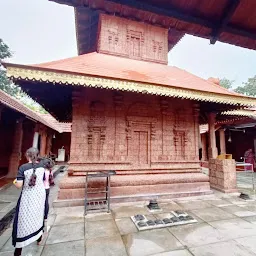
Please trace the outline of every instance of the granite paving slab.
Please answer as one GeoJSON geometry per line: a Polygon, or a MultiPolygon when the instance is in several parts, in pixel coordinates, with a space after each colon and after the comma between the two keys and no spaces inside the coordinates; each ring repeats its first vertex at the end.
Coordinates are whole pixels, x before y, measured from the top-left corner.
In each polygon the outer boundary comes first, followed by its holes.
{"type": "Polygon", "coordinates": [[[212,244],[207,245],[195,248],[190,248],[190,250],[193,254],[195,256],[255,256],[256,254],[252,253],[242,246],[234,241],[226,241],[228,242],[223,242],[212,244]]]}
{"type": "Polygon", "coordinates": [[[182,210],[182,207],[176,203],[174,202],[171,202],[167,203],[159,203],[160,208],[161,206],[162,212],[168,212],[178,210],[182,210]]]}
{"type": "Polygon", "coordinates": [[[97,238],[114,236],[119,234],[119,233],[118,229],[114,220],[100,220],[102,221],[97,221],[89,222],[91,221],[85,223],[85,239],[97,238]]]}
{"type": "Polygon", "coordinates": [[[139,232],[126,235],[122,236],[127,251],[130,256],[145,256],[154,254],[168,251],[178,249],[182,249],[182,244],[165,228],[161,229],[158,229],[139,232]]]}
{"type": "Polygon", "coordinates": [[[7,202],[0,202],[0,211],[3,211],[4,208],[10,204],[7,202]]]}
{"type": "Polygon", "coordinates": [[[74,224],[70,224],[57,226],[53,226],[50,231],[49,235],[47,239],[46,244],[52,244],[64,242],[74,241],[84,239],[84,223],[76,223],[74,224]]]}
{"type": "Polygon", "coordinates": [[[252,216],[256,216],[256,212],[253,212],[246,209],[247,208],[242,206],[236,205],[230,205],[232,206],[227,206],[221,207],[221,209],[234,215],[238,217],[245,217],[252,216]]]}
{"type": "Polygon", "coordinates": [[[85,220],[88,221],[93,221],[108,220],[113,218],[112,214],[111,213],[107,213],[106,212],[102,213],[99,213],[89,214],[85,216],[85,220]]]}
{"type": "Polygon", "coordinates": [[[99,239],[98,238],[94,239],[90,239],[85,241],[86,249],[86,256],[98,256],[102,255],[107,256],[127,256],[126,250],[121,237],[120,235],[115,235],[117,236],[107,237],[103,237],[99,239]]]}
{"type": "Polygon", "coordinates": [[[246,217],[242,218],[242,219],[247,221],[253,224],[256,224],[256,216],[248,216],[250,217],[246,217]]]}
{"type": "Polygon", "coordinates": [[[112,212],[115,219],[124,218],[124,217],[128,217],[139,214],[146,215],[152,214],[146,209],[146,206],[123,206],[116,208],[112,209],[112,212]]]}
{"type": "Polygon", "coordinates": [[[234,218],[236,219],[224,220],[217,221],[211,222],[209,222],[210,225],[215,228],[222,234],[225,236],[226,240],[238,238],[248,236],[255,236],[256,234],[256,225],[254,225],[244,220],[239,218],[234,218]]]}
{"type": "Polygon", "coordinates": [[[194,224],[182,226],[180,226],[168,228],[171,233],[177,238],[181,241],[182,244],[191,247],[199,246],[212,243],[220,242],[225,240],[225,236],[220,232],[216,229],[206,223],[201,223],[197,224],[194,224]]]}
{"type": "Polygon", "coordinates": [[[135,225],[131,219],[132,218],[122,218],[120,219],[115,219],[115,221],[121,235],[125,235],[126,234],[138,232],[138,230],[135,225]]]}
{"type": "Polygon", "coordinates": [[[250,236],[252,237],[247,237],[236,239],[235,241],[244,247],[248,250],[255,253],[256,255],[256,236],[250,236]]]}
{"type": "Polygon", "coordinates": [[[12,230],[13,229],[9,228],[8,229],[4,231],[4,232],[0,237],[0,252],[2,248],[10,238],[12,234],[12,230]]]}
{"type": "Polygon", "coordinates": [[[84,217],[76,216],[68,216],[58,215],[55,220],[53,225],[55,226],[60,225],[72,224],[77,223],[82,223],[80,222],[84,223],[84,217]]]}
{"type": "Polygon", "coordinates": [[[206,200],[204,200],[205,202],[214,206],[219,207],[227,206],[232,205],[232,203],[226,200],[217,198],[216,199],[206,200]]]}
{"type": "Polygon", "coordinates": [[[192,254],[187,250],[176,250],[174,251],[167,252],[151,255],[154,256],[192,256],[192,254]]]}
{"type": "Polygon", "coordinates": [[[177,202],[182,208],[186,210],[190,210],[201,209],[208,208],[212,207],[210,203],[209,205],[207,202],[201,200],[197,200],[185,201],[181,200],[183,201],[177,201],[177,202]]]}
{"type": "Polygon", "coordinates": [[[85,254],[84,238],[83,240],[68,242],[55,244],[47,245],[44,248],[41,256],[84,256],[85,254]]]}
{"type": "Polygon", "coordinates": [[[200,218],[205,221],[210,221],[221,220],[234,218],[236,217],[232,214],[225,211],[220,208],[216,207],[212,207],[214,208],[208,208],[195,210],[191,210],[193,211],[191,212],[200,218]]]}

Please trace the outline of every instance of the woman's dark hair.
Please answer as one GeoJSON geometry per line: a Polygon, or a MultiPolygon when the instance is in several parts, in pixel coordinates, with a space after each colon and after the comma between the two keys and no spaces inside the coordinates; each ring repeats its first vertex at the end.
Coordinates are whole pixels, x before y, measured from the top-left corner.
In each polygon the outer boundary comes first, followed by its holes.
{"type": "Polygon", "coordinates": [[[31,187],[36,185],[36,179],[37,177],[35,171],[36,173],[36,169],[35,165],[38,160],[39,156],[39,152],[37,148],[32,147],[30,148],[26,151],[26,157],[30,159],[32,162],[33,172],[30,178],[29,185],[30,187],[31,185],[31,187]]]}

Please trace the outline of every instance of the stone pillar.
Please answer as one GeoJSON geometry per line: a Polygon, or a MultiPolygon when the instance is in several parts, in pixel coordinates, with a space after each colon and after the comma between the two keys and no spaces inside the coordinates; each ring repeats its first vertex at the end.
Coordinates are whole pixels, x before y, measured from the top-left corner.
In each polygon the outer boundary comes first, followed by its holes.
{"type": "Polygon", "coordinates": [[[209,168],[210,170],[209,174],[210,182],[210,186],[215,189],[219,190],[226,193],[230,193],[237,192],[236,171],[236,164],[234,159],[223,159],[225,160],[217,159],[210,159],[209,164],[209,168]]]}
{"type": "Polygon", "coordinates": [[[219,129],[220,143],[220,150],[221,154],[226,154],[226,146],[225,137],[225,133],[224,129],[219,129]]]}
{"type": "Polygon", "coordinates": [[[209,159],[214,158],[214,159],[217,158],[218,152],[216,145],[215,125],[216,115],[215,113],[214,113],[209,113],[208,117],[209,133],[209,146],[208,153],[209,159]]]}
{"type": "Polygon", "coordinates": [[[48,134],[47,139],[46,154],[48,157],[50,153],[52,148],[52,141],[53,135],[52,134],[48,134]]]}
{"type": "Polygon", "coordinates": [[[199,139],[200,135],[199,122],[200,106],[199,104],[194,104],[194,121],[195,137],[195,160],[199,160],[199,139]]]}
{"type": "Polygon", "coordinates": [[[47,140],[47,136],[46,132],[42,132],[41,134],[40,149],[40,156],[43,157],[46,155],[46,148],[47,140]]]}
{"type": "Polygon", "coordinates": [[[201,138],[202,154],[202,159],[200,160],[205,161],[209,160],[207,158],[207,142],[206,133],[202,134],[201,133],[201,138]]]}
{"type": "Polygon", "coordinates": [[[15,178],[17,175],[17,173],[21,157],[22,140],[23,136],[23,119],[18,119],[16,122],[15,131],[12,144],[13,142],[12,152],[9,161],[9,166],[8,171],[7,178],[15,178]]]}

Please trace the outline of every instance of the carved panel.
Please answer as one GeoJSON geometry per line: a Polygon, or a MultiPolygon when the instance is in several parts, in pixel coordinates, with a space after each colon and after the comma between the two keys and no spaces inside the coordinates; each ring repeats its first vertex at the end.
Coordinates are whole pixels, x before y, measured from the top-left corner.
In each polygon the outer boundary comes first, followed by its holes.
{"type": "Polygon", "coordinates": [[[186,152],[186,147],[188,140],[188,136],[186,131],[182,130],[175,130],[174,128],[174,142],[176,157],[177,161],[179,159],[185,160],[186,152]]]}
{"type": "Polygon", "coordinates": [[[103,145],[105,140],[106,134],[105,135],[106,129],[106,124],[105,107],[104,103],[103,103],[99,101],[92,101],[90,105],[90,115],[88,123],[88,155],[92,160],[96,161],[101,159],[103,155],[103,145]]]}
{"type": "Polygon", "coordinates": [[[114,16],[110,16],[105,14],[100,14],[100,30],[98,44],[98,51],[104,53],[122,56],[131,58],[144,60],[167,64],[168,46],[168,31],[167,29],[154,26],[114,16]]]}

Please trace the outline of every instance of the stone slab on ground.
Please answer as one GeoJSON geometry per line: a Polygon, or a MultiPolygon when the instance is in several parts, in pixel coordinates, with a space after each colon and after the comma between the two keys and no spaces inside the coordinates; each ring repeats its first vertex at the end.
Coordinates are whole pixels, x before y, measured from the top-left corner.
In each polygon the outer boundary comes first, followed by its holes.
{"type": "MultiPolygon", "coordinates": [[[[162,208],[162,212],[151,213],[146,209],[147,202],[141,202],[112,204],[112,213],[99,213],[89,214],[84,217],[84,208],[80,206],[75,207],[51,208],[47,223],[48,229],[41,246],[37,247],[36,242],[24,249],[23,255],[44,256],[133,256],[227,256],[235,255],[248,256],[256,256],[256,217],[255,212],[256,201],[245,202],[238,198],[238,194],[228,195],[216,192],[212,195],[173,200],[163,200],[158,202],[162,208]],[[136,214],[144,214],[149,218],[155,219],[167,215],[173,210],[183,210],[197,219],[198,223],[182,226],[149,230],[139,232],[129,217],[136,214]]],[[[14,249],[11,244],[11,227],[0,236],[0,256],[13,256],[14,249]]],[[[57,196],[59,179],[64,175],[60,173],[56,179],[56,186],[51,189],[50,198],[50,205],[57,196]]],[[[15,190],[11,189],[9,194],[0,194],[0,198],[14,198],[15,190]]]]}

